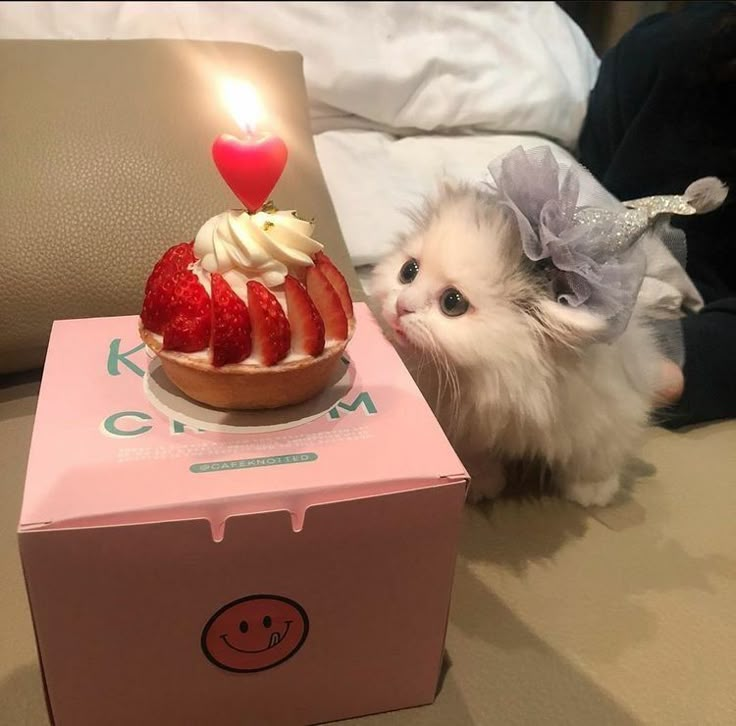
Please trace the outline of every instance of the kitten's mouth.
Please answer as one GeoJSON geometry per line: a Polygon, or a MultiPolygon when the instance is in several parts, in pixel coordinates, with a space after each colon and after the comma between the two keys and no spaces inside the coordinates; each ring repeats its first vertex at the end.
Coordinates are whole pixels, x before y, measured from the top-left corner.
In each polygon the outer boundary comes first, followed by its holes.
{"type": "Polygon", "coordinates": [[[390,325],[393,335],[397,342],[403,345],[407,346],[411,343],[407,335],[403,329],[399,318],[396,318],[391,321],[390,325]]]}
{"type": "Polygon", "coordinates": [[[394,335],[398,342],[405,345],[409,344],[409,339],[402,329],[398,327],[393,327],[393,331],[394,335]]]}

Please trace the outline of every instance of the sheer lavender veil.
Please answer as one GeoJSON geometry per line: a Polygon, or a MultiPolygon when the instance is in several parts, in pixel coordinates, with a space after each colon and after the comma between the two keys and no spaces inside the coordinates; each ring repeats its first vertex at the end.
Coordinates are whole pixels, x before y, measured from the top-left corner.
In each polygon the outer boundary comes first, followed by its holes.
{"type": "Polygon", "coordinates": [[[634,313],[651,325],[663,353],[681,365],[683,358],[680,320],[689,309],[698,310],[703,301],[685,273],[686,245],[684,233],[670,224],[672,214],[687,215],[710,211],[720,206],[728,190],[719,180],[711,177],[692,183],[683,195],[656,196],[622,203],[615,198],[580,164],[558,160],[548,145],[525,150],[520,146],[490,163],[483,187],[515,217],[524,253],[546,277],[551,295],[561,304],[584,308],[608,322],[600,342],[610,342],[623,333],[634,313]],[[651,303],[651,295],[642,293],[642,285],[657,265],[664,266],[683,281],[680,309],[666,309],[651,303]]]}

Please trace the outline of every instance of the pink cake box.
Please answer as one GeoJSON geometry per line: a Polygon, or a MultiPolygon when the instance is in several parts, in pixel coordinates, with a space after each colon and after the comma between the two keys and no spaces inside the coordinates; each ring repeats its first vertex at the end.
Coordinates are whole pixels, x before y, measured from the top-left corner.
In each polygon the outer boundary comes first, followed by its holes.
{"type": "Polygon", "coordinates": [[[37,411],[19,527],[19,543],[51,718],[56,726],[202,724],[249,725],[311,724],[431,703],[438,685],[467,474],[394,349],[388,344],[365,305],[356,305],[357,331],[347,350],[334,402],[325,397],[293,428],[264,416],[264,427],[224,414],[216,424],[196,425],[198,413],[182,404],[185,423],[167,415],[155,391],[155,365],[138,338],[136,316],[56,321],[52,330],[37,411]]]}

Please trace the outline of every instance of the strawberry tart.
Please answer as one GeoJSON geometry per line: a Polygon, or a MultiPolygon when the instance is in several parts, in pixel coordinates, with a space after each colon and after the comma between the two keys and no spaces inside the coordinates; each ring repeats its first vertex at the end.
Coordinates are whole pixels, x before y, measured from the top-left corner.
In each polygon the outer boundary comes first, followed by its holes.
{"type": "Polygon", "coordinates": [[[234,209],[209,219],[191,242],[178,244],[168,249],[155,265],[147,281],[139,326],[142,339],[160,360],[166,374],[175,385],[192,399],[222,409],[271,409],[303,402],[326,388],[354,329],[352,300],[345,278],[324,252],[323,245],[311,237],[315,226],[289,210],[277,210],[270,202],[254,213],[234,209]]]}

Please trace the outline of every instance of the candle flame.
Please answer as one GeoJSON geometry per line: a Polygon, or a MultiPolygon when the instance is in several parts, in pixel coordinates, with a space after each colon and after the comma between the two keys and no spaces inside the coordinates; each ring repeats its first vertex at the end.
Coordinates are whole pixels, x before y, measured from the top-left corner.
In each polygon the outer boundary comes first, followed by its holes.
{"type": "Polygon", "coordinates": [[[254,132],[256,125],[262,114],[262,107],[257,92],[250,83],[229,78],[221,80],[221,94],[226,107],[240,128],[244,131],[250,133],[254,132]]]}

